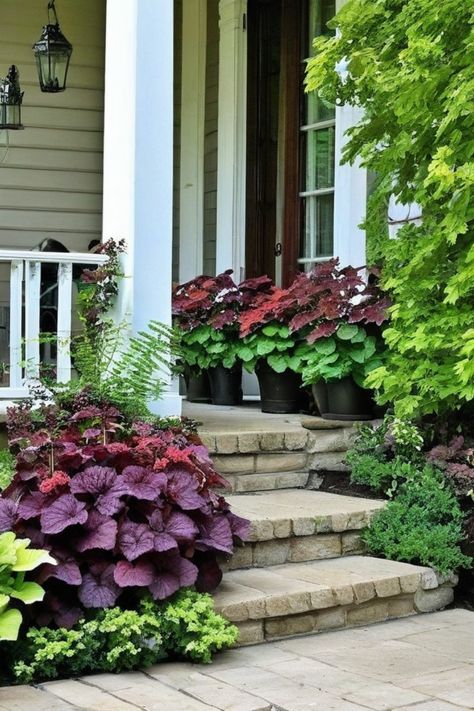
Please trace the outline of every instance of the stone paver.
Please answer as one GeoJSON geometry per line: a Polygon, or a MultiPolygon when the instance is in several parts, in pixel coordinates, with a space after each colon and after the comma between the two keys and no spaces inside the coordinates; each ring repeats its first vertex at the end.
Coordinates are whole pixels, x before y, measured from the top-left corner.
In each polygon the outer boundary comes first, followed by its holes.
{"type": "Polygon", "coordinates": [[[0,711],[53,711],[79,709],[98,711],[137,709],[144,711],[361,711],[464,711],[474,708],[474,613],[463,610],[449,610],[352,630],[346,630],[227,651],[217,656],[212,665],[194,665],[187,663],[166,663],[157,665],[143,672],[92,675],[81,679],[46,683],[37,688],[25,686],[0,688],[0,711]]]}

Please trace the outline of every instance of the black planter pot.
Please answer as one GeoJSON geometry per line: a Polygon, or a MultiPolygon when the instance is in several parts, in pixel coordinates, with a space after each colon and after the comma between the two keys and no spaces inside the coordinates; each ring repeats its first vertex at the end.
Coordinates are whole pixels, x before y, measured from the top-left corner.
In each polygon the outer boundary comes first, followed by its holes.
{"type": "Polygon", "coordinates": [[[221,366],[209,369],[208,373],[213,404],[218,405],[240,405],[243,399],[242,384],[242,368],[240,364],[231,369],[228,369],[221,366]]]}
{"type": "Polygon", "coordinates": [[[351,376],[336,381],[327,383],[321,381],[312,386],[313,395],[320,414],[324,419],[343,420],[368,420],[373,418],[373,409],[374,405],[370,391],[364,389],[357,385],[351,376]]]}
{"type": "Polygon", "coordinates": [[[186,397],[189,402],[206,403],[211,403],[212,400],[208,372],[204,371],[197,375],[195,374],[189,373],[185,375],[186,389],[186,397]]]}
{"type": "Polygon", "coordinates": [[[260,361],[256,363],[255,371],[260,385],[261,408],[262,412],[278,414],[293,413],[299,411],[301,403],[302,394],[300,389],[301,385],[301,376],[298,374],[288,369],[282,373],[277,373],[264,361],[260,361]]]}

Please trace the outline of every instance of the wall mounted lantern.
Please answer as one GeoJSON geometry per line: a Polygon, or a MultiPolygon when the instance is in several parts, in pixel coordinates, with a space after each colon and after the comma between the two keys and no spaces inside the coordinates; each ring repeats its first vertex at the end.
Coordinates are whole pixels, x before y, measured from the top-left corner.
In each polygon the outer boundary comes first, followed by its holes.
{"type": "Polygon", "coordinates": [[[43,27],[40,39],[33,46],[41,91],[51,93],[57,93],[65,90],[70,58],[72,53],[73,47],[61,32],[55,6],[55,0],[50,0],[48,4],[48,24],[43,27]],[[50,21],[52,12],[54,17],[54,23],[50,21]]]}
{"type": "Polygon", "coordinates": [[[21,122],[21,108],[23,97],[23,93],[20,88],[18,68],[13,64],[9,69],[6,79],[0,79],[0,130],[8,129],[9,130],[16,130],[24,128],[21,122]]]}

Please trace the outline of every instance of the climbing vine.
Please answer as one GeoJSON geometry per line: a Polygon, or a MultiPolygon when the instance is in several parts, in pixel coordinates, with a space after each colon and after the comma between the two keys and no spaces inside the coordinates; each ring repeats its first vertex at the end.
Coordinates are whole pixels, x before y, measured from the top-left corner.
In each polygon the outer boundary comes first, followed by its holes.
{"type": "Polygon", "coordinates": [[[349,0],[331,23],[339,28],[337,35],[315,39],[315,56],[308,63],[307,88],[338,104],[350,103],[364,108],[364,117],[350,132],[342,159],[351,163],[358,155],[366,167],[381,176],[377,191],[369,202],[367,222],[383,265],[382,286],[392,297],[391,324],[384,334],[389,350],[387,362],[369,375],[369,383],[378,389],[381,402],[393,401],[398,415],[438,413],[461,407],[474,400],[474,201],[472,197],[474,174],[474,7],[464,0],[446,0],[440,4],[431,0],[349,0]],[[380,223],[380,214],[392,191],[402,203],[418,202],[423,210],[422,225],[407,224],[399,231],[397,240],[388,239],[386,227],[380,223]]]}

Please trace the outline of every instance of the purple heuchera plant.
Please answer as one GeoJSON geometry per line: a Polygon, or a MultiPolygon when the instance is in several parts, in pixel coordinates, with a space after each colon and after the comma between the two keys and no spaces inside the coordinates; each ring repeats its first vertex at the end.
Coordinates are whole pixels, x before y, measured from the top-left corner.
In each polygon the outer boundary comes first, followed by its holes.
{"type": "MultiPolygon", "coordinates": [[[[58,562],[57,566],[43,566],[38,580],[46,589],[45,601],[37,606],[36,621],[72,625],[84,608],[100,608],[132,603],[133,597],[149,591],[155,599],[165,599],[181,587],[194,585],[201,590],[211,590],[220,582],[221,574],[216,559],[217,554],[231,554],[235,540],[246,540],[249,523],[230,512],[227,502],[214,489],[227,484],[215,470],[206,449],[195,434],[186,434],[178,428],[161,430],[149,425],[136,426],[132,434],[119,441],[120,428],[95,427],[104,414],[91,408],[75,416],[55,437],[33,432],[18,440],[17,472],[11,484],[0,496],[0,531],[13,530],[32,539],[34,544],[48,549],[58,562]]],[[[121,415],[115,412],[107,414],[108,422],[121,415]]]]}

